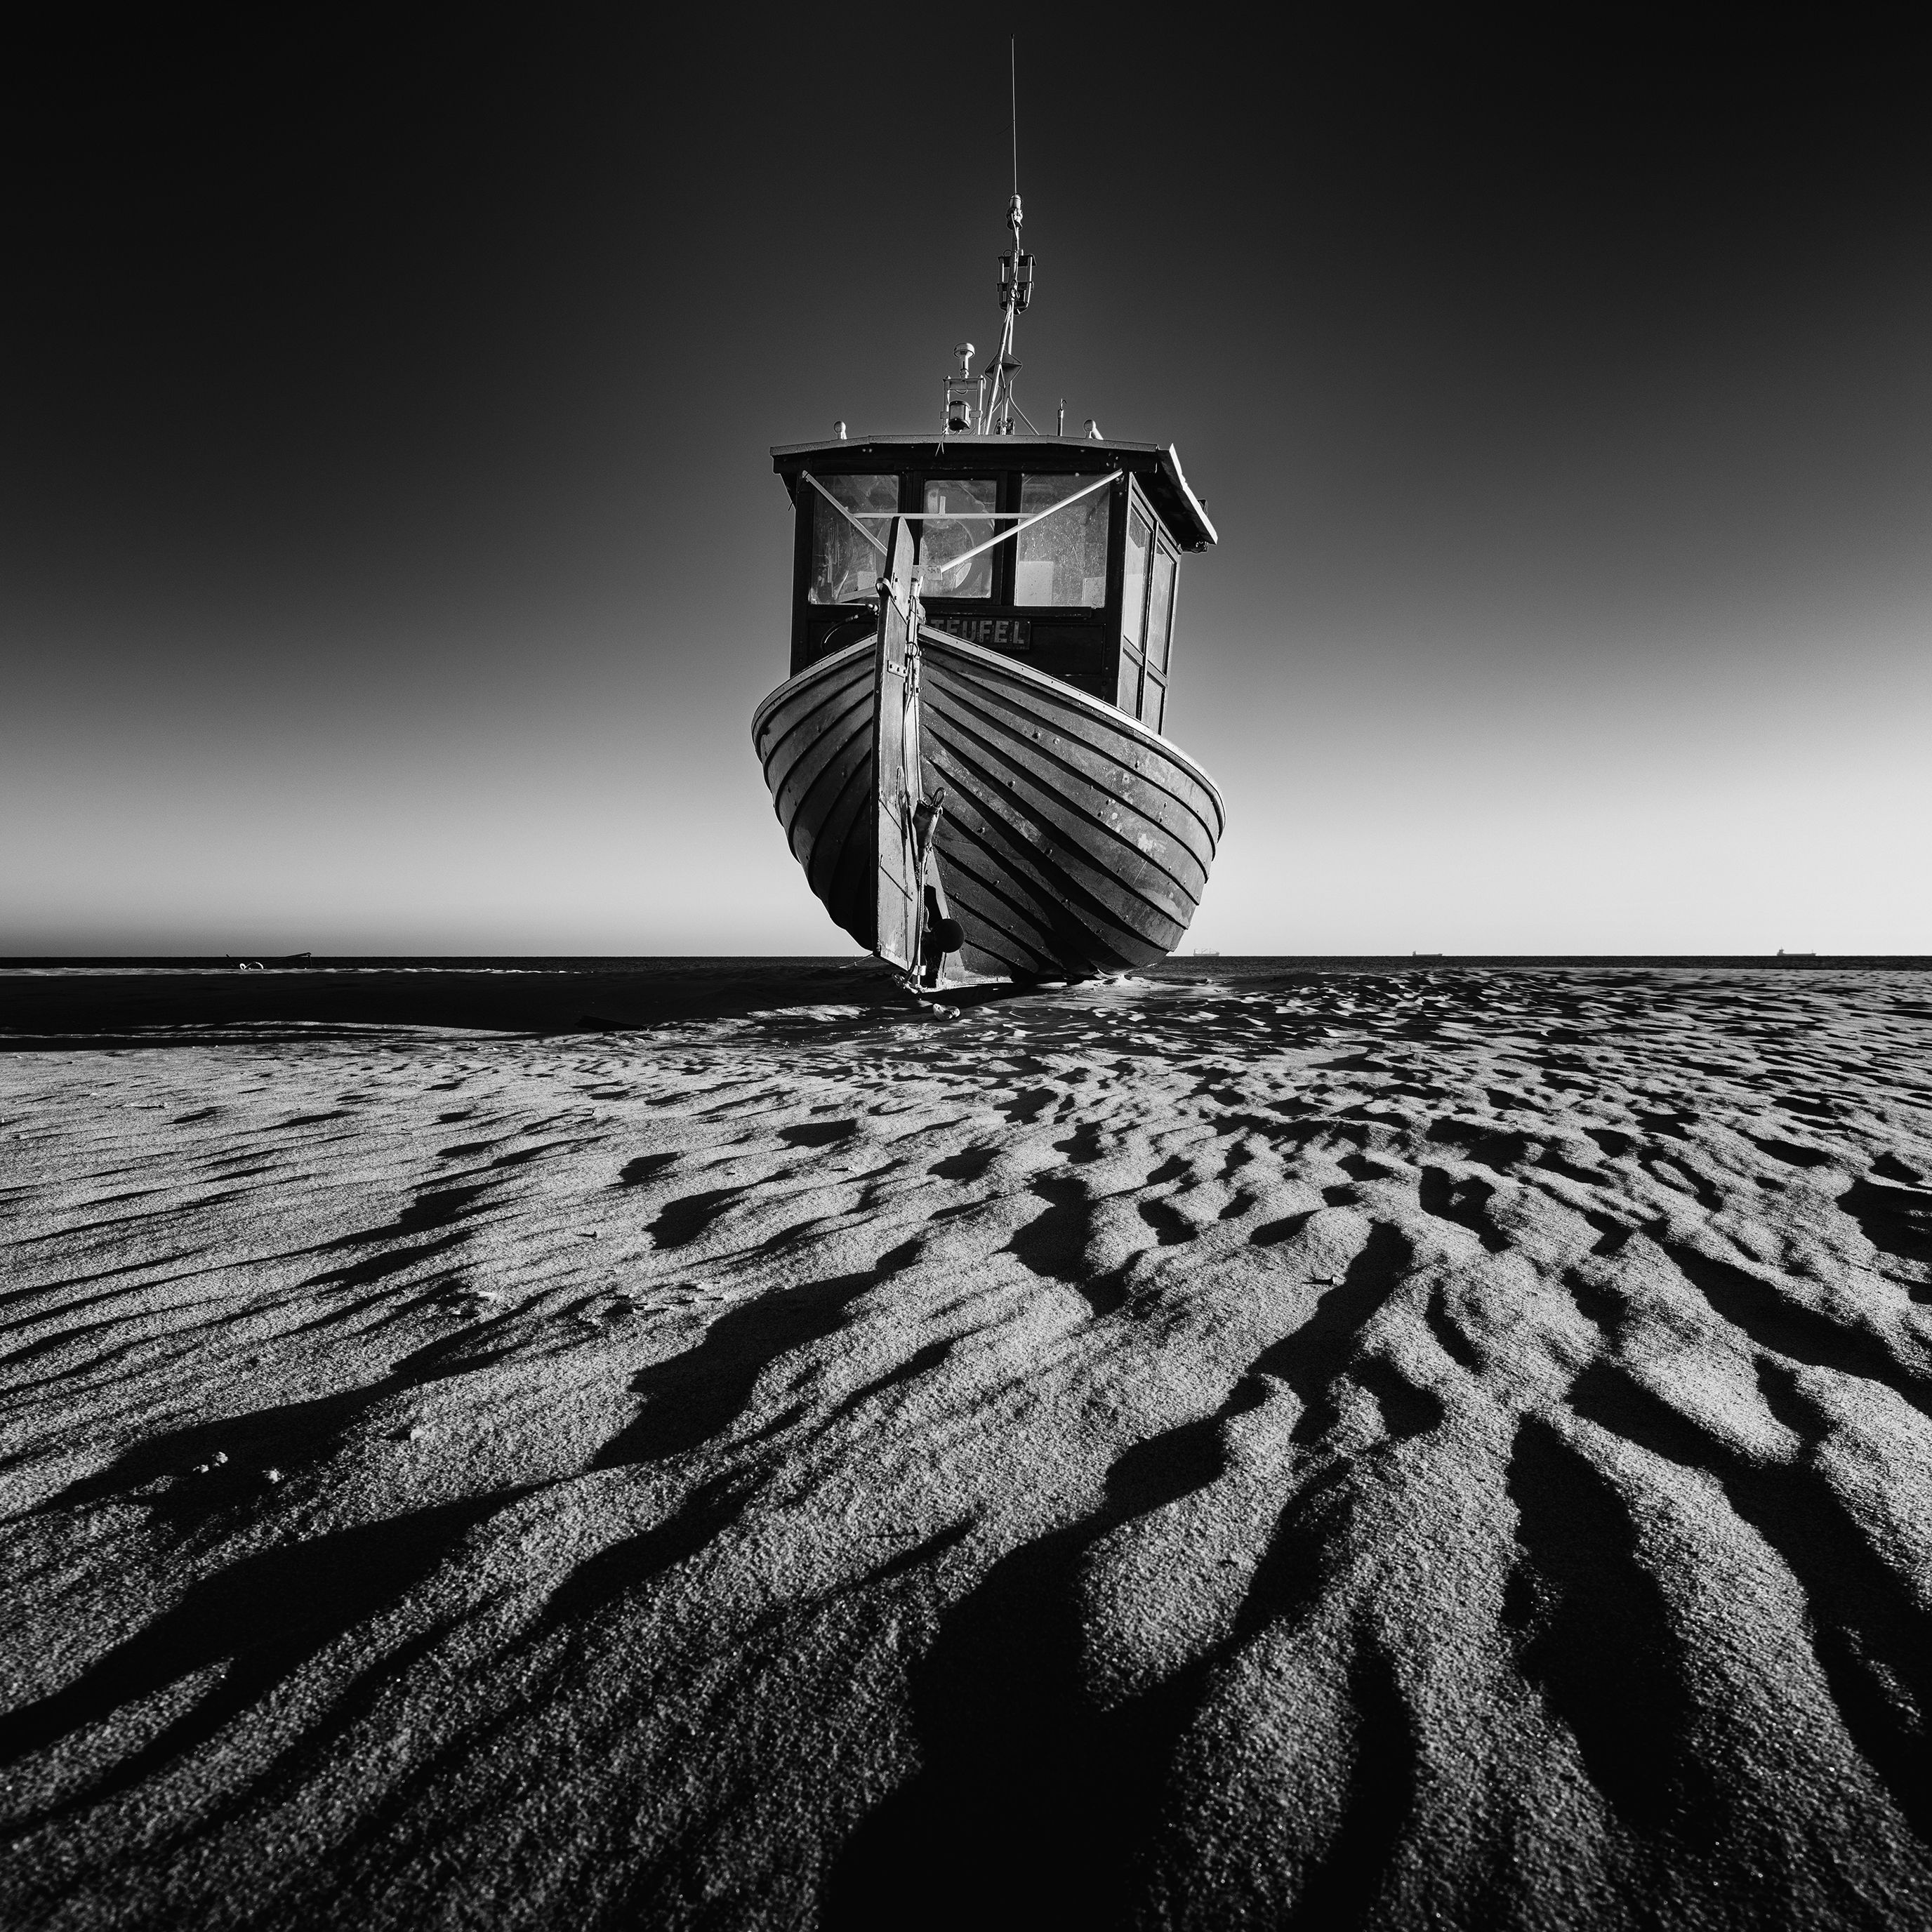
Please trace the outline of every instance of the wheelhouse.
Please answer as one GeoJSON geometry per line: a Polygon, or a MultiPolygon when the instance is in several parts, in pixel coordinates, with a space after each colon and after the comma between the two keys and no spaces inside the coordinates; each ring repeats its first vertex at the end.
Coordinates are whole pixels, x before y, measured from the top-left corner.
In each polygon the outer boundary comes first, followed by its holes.
{"type": "Polygon", "coordinates": [[[884,537],[895,515],[912,519],[928,625],[1022,661],[1164,730],[1172,664],[1180,554],[1210,548],[1216,536],[1171,448],[1093,439],[970,434],[845,440],[776,448],[772,456],[796,506],[790,674],[872,634],[884,537]]]}

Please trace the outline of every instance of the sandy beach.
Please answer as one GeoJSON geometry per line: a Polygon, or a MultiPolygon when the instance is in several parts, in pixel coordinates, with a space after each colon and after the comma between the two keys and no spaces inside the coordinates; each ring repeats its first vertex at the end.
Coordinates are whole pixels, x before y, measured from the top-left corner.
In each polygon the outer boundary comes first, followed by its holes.
{"type": "Polygon", "coordinates": [[[1154,976],[934,1010],[911,1006],[875,969],[766,970],[640,1005],[619,982],[465,993],[386,980],[278,1017],[272,976],[225,976],[198,1007],[153,979],[10,985],[1,1070],[0,1916],[9,1927],[1880,1926],[1932,1923],[1932,982],[1923,972],[1770,968],[1309,970],[1182,961],[1154,976]]]}

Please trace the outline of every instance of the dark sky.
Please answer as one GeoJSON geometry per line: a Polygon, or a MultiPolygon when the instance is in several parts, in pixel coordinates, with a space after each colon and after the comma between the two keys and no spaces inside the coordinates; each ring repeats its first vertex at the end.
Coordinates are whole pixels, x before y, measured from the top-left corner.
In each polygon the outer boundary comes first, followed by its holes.
{"type": "MultiPolygon", "coordinates": [[[[719,29],[666,38],[650,10],[446,18],[436,29],[336,13],[114,39],[107,19],[9,64],[6,298],[0,310],[0,951],[844,951],[784,850],[748,742],[752,708],[785,674],[790,512],[766,448],[830,433],[928,428],[955,340],[991,344],[1010,167],[1004,21],[826,9],[764,19],[721,8],[719,29]]],[[[1022,405],[1178,446],[1223,542],[1184,566],[1172,732],[1221,782],[1231,829],[1192,942],[1230,951],[1932,950],[1932,129],[1916,56],[1787,14],[1720,34],[1568,12],[1561,38],[1393,10],[1330,32],[1084,9],[1019,20],[1020,169],[1039,288],[1020,334],[1022,405]]]]}

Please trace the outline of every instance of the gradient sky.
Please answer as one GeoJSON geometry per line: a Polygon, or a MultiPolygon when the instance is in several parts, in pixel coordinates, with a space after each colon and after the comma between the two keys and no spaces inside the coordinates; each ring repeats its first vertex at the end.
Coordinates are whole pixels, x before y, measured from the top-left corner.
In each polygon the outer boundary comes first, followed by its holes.
{"type": "MultiPolygon", "coordinates": [[[[770,444],[930,426],[954,341],[993,342],[1008,163],[1005,22],[824,10],[668,39],[633,14],[532,11],[407,30],[338,13],[115,42],[106,27],[10,64],[7,299],[0,307],[0,952],[802,952],[848,951],[785,851],[748,744],[749,715],[786,670],[790,514],[770,444]]],[[[1781,23],[1706,38],[1570,13],[1560,41],[1389,11],[1339,39],[1287,22],[1264,40],[1213,14],[1160,41],[1145,16],[1088,8],[1020,19],[1020,176],[1040,280],[1020,336],[1022,405],[1178,448],[1223,541],[1183,566],[1171,733],[1222,786],[1230,829],[1190,944],[1232,952],[1932,951],[1932,133],[1916,58],[1781,23]]]]}

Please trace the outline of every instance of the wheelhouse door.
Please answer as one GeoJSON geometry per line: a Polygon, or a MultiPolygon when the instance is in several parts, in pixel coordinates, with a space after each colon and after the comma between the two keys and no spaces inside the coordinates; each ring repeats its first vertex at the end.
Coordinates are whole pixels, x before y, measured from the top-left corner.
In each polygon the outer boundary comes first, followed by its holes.
{"type": "Polygon", "coordinates": [[[1136,484],[1130,493],[1123,572],[1118,706],[1159,731],[1163,731],[1178,569],[1178,549],[1136,484]]]}

